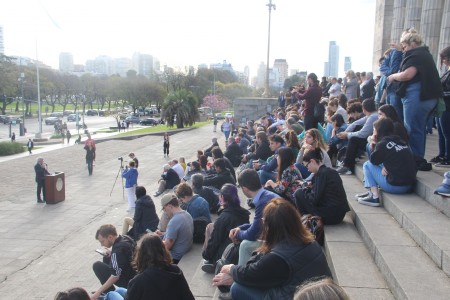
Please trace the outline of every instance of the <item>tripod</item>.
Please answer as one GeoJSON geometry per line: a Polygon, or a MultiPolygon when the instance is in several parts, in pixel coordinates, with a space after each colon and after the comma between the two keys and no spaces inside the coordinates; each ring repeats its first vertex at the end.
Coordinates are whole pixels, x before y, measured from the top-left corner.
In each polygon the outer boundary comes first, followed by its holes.
{"type": "MultiPolygon", "coordinates": [[[[116,183],[118,178],[121,173],[121,170],[123,170],[123,159],[120,159],[121,163],[117,174],[113,185],[111,190],[110,195],[111,196],[116,183]]],[[[123,202],[124,200],[124,187],[123,178],[121,178],[122,188],[122,192],[123,202]]]]}

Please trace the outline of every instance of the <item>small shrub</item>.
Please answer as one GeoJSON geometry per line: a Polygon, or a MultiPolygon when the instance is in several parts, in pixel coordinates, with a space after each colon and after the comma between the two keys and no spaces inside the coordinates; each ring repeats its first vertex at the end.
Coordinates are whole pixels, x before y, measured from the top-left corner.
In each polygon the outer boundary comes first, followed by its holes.
{"type": "Polygon", "coordinates": [[[20,143],[14,142],[15,143],[7,142],[0,142],[0,156],[4,156],[11,155],[24,152],[25,151],[26,151],[25,147],[20,143]]]}
{"type": "Polygon", "coordinates": [[[49,138],[52,139],[61,139],[64,137],[60,134],[54,134],[49,138]]]}

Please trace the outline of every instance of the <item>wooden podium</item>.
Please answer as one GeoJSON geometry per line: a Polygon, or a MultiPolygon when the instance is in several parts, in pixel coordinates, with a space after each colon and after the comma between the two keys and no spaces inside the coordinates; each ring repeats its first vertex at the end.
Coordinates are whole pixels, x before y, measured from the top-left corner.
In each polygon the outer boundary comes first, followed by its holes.
{"type": "Polygon", "coordinates": [[[45,176],[45,200],[47,204],[55,204],[57,203],[65,200],[65,176],[63,172],[55,172],[54,174],[48,175],[45,176]]]}

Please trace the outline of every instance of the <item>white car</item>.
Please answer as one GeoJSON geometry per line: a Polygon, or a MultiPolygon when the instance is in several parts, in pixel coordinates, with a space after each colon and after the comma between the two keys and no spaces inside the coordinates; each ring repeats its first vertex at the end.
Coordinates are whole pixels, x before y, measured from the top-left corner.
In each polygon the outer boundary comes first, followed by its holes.
{"type": "Polygon", "coordinates": [[[231,113],[226,113],[225,116],[225,118],[229,118],[229,119],[233,118],[233,114],[231,113]]]}

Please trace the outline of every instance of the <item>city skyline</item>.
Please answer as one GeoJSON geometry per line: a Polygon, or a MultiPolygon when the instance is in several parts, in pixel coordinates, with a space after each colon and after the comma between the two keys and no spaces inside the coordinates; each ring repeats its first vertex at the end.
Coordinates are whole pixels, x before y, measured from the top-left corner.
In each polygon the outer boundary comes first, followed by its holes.
{"type": "MultiPolygon", "coordinates": [[[[58,70],[59,52],[69,52],[73,54],[75,64],[85,64],[87,60],[103,55],[116,58],[129,57],[136,52],[147,53],[160,59],[161,64],[173,67],[216,63],[225,60],[232,64],[235,70],[242,71],[249,65],[251,78],[255,76],[260,63],[266,61],[268,12],[266,0],[240,2],[231,0],[220,6],[215,3],[197,0],[189,2],[171,0],[151,4],[136,0],[129,0],[126,5],[113,5],[105,1],[88,1],[24,0],[22,4],[6,2],[0,12],[0,23],[3,27],[5,54],[37,58],[44,63],[58,70]]],[[[335,10],[335,3],[327,0],[316,3],[287,3],[280,0],[274,0],[277,9],[272,12],[272,20],[270,62],[278,58],[289,60],[289,68],[321,74],[323,70],[323,58],[328,56],[328,42],[333,39],[339,44],[341,56],[351,56],[356,70],[370,70],[373,53],[373,26],[375,15],[375,0],[343,1],[335,10]],[[323,10],[325,4],[334,9],[323,10]],[[314,12],[321,12],[320,20],[314,12]]],[[[342,61],[338,70],[343,70],[342,61]]]]}

